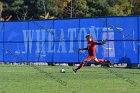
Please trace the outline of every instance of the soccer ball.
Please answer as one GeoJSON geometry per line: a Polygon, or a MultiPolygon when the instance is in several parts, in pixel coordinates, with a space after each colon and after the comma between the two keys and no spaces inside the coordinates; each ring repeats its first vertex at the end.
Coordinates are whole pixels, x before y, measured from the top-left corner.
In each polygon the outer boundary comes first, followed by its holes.
{"type": "Polygon", "coordinates": [[[60,72],[61,73],[65,73],[65,69],[61,69],[60,72]]]}

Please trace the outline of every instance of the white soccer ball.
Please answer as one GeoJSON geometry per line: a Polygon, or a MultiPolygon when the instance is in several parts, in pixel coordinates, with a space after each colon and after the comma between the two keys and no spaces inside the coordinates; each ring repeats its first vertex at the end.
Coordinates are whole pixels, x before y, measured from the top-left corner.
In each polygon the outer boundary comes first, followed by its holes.
{"type": "Polygon", "coordinates": [[[65,69],[61,69],[60,72],[61,73],[65,73],[65,69]]]}

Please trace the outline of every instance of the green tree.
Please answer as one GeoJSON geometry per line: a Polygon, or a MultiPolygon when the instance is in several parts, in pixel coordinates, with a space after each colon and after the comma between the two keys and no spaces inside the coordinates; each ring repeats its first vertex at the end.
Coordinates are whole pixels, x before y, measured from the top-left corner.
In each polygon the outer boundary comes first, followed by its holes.
{"type": "Polygon", "coordinates": [[[23,5],[24,1],[22,0],[4,0],[3,2],[5,7],[4,10],[4,16],[14,15],[12,16],[14,16],[13,19],[16,20],[21,20],[23,19],[19,16],[23,13],[19,12],[23,9],[23,5]]]}
{"type": "MultiPolygon", "coordinates": [[[[133,5],[128,0],[114,0],[114,2],[111,2],[111,3],[109,2],[110,3],[110,7],[108,7],[107,14],[108,16],[127,16],[132,14],[132,8],[133,8],[133,5]]],[[[110,0],[109,0],[110,1],[110,0]]]]}
{"type": "Polygon", "coordinates": [[[48,12],[50,15],[51,16],[62,18],[61,17],[62,12],[58,5],[58,1],[57,3],[58,0],[37,0],[37,4],[38,16],[43,15],[43,16],[47,15],[48,12]]]}
{"type": "Polygon", "coordinates": [[[2,14],[3,8],[3,4],[4,3],[0,2],[0,20],[2,20],[2,14]]]}
{"type": "Polygon", "coordinates": [[[12,19],[15,20],[28,20],[32,18],[35,18],[36,12],[33,11],[36,11],[36,7],[35,6],[36,0],[29,0],[31,1],[27,0],[4,0],[2,1],[4,4],[4,9],[3,16],[12,15],[13,16],[12,19]]]}
{"type": "MultiPolygon", "coordinates": [[[[4,5],[4,9],[2,13],[2,16],[7,16],[11,15],[13,16],[12,19],[15,20],[24,20],[37,19],[44,18],[42,19],[55,18],[60,18],[79,17],[85,17],[104,16],[120,16],[135,15],[139,15],[140,13],[140,7],[138,7],[140,4],[140,0],[2,0],[2,2],[4,5]]],[[[1,7],[1,2],[0,5],[1,7]]]]}
{"type": "Polygon", "coordinates": [[[133,15],[140,15],[140,0],[129,0],[132,5],[133,5],[132,14],[133,15]]]}
{"type": "Polygon", "coordinates": [[[63,13],[64,17],[89,17],[90,16],[88,12],[88,9],[90,8],[88,8],[86,0],[70,0],[72,1],[68,3],[68,5],[64,8],[64,12],[63,13]]]}
{"type": "Polygon", "coordinates": [[[89,12],[91,17],[96,16],[106,16],[107,14],[107,9],[109,6],[108,2],[106,1],[108,0],[87,0],[87,3],[89,8],[89,12]]]}
{"type": "Polygon", "coordinates": [[[87,0],[88,8],[89,6],[89,11],[91,16],[124,16],[131,15],[132,7],[133,7],[131,3],[127,0],[87,0]]]}

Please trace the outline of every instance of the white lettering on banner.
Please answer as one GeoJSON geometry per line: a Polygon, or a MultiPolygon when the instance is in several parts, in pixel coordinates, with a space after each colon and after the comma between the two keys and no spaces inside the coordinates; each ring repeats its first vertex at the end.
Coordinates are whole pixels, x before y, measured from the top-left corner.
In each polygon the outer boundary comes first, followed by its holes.
{"type": "MultiPolygon", "coordinates": [[[[39,53],[40,51],[40,42],[36,42],[36,53],[39,53]]],[[[40,41],[40,30],[36,30],[36,33],[37,37],[36,35],[37,41],[40,41]]]]}
{"type": "Polygon", "coordinates": [[[27,31],[29,32],[29,51],[31,54],[32,50],[32,46],[33,34],[33,33],[36,31],[32,30],[27,31]]]}
{"type": "MultiPolygon", "coordinates": [[[[115,57],[115,53],[114,42],[106,42],[108,43],[102,46],[103,50],[103,56],[106,57],[115,57]]],[[[102,36],[103,40],[109,39],[110,40],[114,40],[114,30],[109,28],[103,28],[103,36],[102,34],[103,38],[102,36]],[[109,33],[106,33],[107,32],[109,33]]]]}
{"type": "MultiPolygon", "coordinates": [[[[46,43],[48,44],[48,50],[47,48],[48,51],[46,52],[50,53],[54,53],[55,51],[54,42],[50,42],[46,43]]],[[[48,33],[48,41],[54,41],[54,37],[53,39],[54,36],[52,33],[48,33]]],[[[54,30],[51,29],[50,31],[54,31],[53,32],[55,35],[55,30],[53,29],[54,30]]]]}
{"type": "Polygon", "coordinates": [[[28,50],[27,46],[28,48],[28,41],[27,43],[28,39],[28,31],[26,30],[21,31],[23,32],[24,40],[25,53],[27,53],[27,48],[28,50]]]}
{"type": "Polygon", "coordinates": [[[40,42],[36,42],[36,53],[40,53],[41,51],[41,54],[45,54],[46,53],[45,48],[45,41],[44,43],[45,39],[45,30],[43,29],[41,30],[36,30],[37,37],[37,41],[41,41],[40,42]],[[41,38],[40,36],[41,34],[41,38]]]}
{"type": "MultiPolygon", "coordinates": [[[[87,33],[86,28],[80,28],[80,30],[78,36],[78,40],[81,41],[82,40],[81,36],[82,38],[82,32],[85,34],[83,34],[85,37],[87,33]]],[[[81,48],[82,47],[81,42],[78,42],[79,48],[81,48]]],[[[84,47],[87,47],[87,42],[84,42],[84,47]]],[[[85,40],[85,38],[82,39],[85,40]]]]}
{"type": "Polygon", "coordinates": [[[71,42],[75,39],[73,38],[76,37],[76,28],[72,28],[68,29],[68,37],[70,37],[70,48],[69,53],[74,53],[73,44],[73,42],[71,42]]]}
{"type": "MultiPolygon", "coordinates": [[[[109,52],[109,57],[115,57],[115,47],[114,49],[115,45],[114,47],[114,41],[110,42],[109,43],[109,50],[108,48],[109,52]]],[[[114,40],[114,32],[109,32],[109,40],[114,40]]]]}
{"type": "Polygon", "coordinates": [[[64,32],[62,28],[61,30],[61,34],[60,37],[61,35],[60,40],[57,52],[58,53],[67,53],[65,45],[66,45],[64,39],[63,41],[64,37],[64,32]],[[61,48],[61,52],[60,51],[61,48]]]}
{"type": "MultiPolygon", "coordinates": [[[[46,54],[45,47],[45,42],[42,42],[42,49],[41,50],[43,54],[46,54]]],[[[41,33],[42,31],[42,41],[45,41],[45,30],[42,29],[41,33]]]]}
{"type": "MultiPolygon", "coordinates": [[[[102,45],[103,50],[103,54],[101,54],[105,57],[108,57],[108,44],[103,44],[105,45],[102,45]]],[[[107,39],[107,33],[105,32],[103,32],[102,39],[105,40],[107,39]]]]}
{"type": "MultiPolygon", "coordinates": [[[[74,42],[71,42],[77,38],[78,42],[78,46],[77,49],[80,48],[87,47],[87,42],[81,42],[81,40],[86,40],[85,36],[86,34],[90,34],[94,40],[98,40],[100,35],[101,38],[99,31],[100,33],[101,31],[102,38],[99,39],[107,39],[108,34],[109,35],[108,39],[114,40],[114,30],[110,28],[102,27],[98,27],[92,26],[89,28],[85,28],[83,27],[79,29],[75,28],[68,28],[67,35],[64,35],[64,29],[60,29],[60,33],[59,37],[55,32],[57,30],[53,29],[48,29],[48,31],[47,31],[44,29],[38,30],[40,29],[32,30],[23,30],[24,42],[25,40],[24,44],[25,48],[24,52],[27,53],[28,45],[28,41],[30,41],[29,44],[29,53],[32,53],[33,51],[33,47],[35,47],[34,50],[36,53],[40,53],[40,52],[44,54],[49,53],[55,53],[53,52],[62,53],[73,53],[75,52],[73,48],[74,46],[74,42]],[[65,36],[67,36],[68,37],[70,41],[69,43],[65,42],[65,36]],[[37,41],[35,45],[37,46],[34,46],[32,45],[33,41],[32,43],[33,39],[35,41],[37,41]],[[46,39],[50,42],[44,43],[46,42],[42,42],[46,40],[46,39]],[[59,42],[55,42],[54,39],[59,40],[59,42]],[[67,48],[69,49],[66,49],[66,44],[69,44],[67,48]],[[109,31],[108,32],[108,33],[105,32],[109,31]],[[47,32],[50,31],[52,32],[47,32]],[[41,42],[38,42],[39,41],[41,42]]],[[[108,55],[111,57],[115,57],[115,55],[114,42],[107,42],[110,44],[104,44],[106,45],[102,46],[104,50],[103,51],[103,56],[106,57],[107,57],[109,51],[110,54],[108,55]]],[[[98,51],[98,46],[97,48],[97,53],[98,51]]]]}
{"type": "Polygon", "coordinates": [[[98,36],[98,32],[99,28],[96,29],[95,26],[91,26],[91,28],[89,28],[90,33],[93,39],[96,40],[97,40],[98,36]],[[96,32],[95,33],[95,31],[96,31],[96,32]],[[97,35],[96,36],[96,34],[97,34],[97,35]]]}

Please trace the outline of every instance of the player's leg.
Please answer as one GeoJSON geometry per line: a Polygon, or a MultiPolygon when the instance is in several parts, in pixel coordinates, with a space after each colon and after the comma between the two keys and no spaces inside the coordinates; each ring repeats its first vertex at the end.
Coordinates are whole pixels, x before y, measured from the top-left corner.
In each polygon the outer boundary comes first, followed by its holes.
{"type": "Polygon", "coordinates": [[[84,66],[87,61],[86,59],[82,62],[81,62],[79,66],[75,69],[72,70],[75,72],[76,72],[84,66]]]}
{"type": "Polygon", "coordinates": [[[90,61],[91,59],[91,57],[89,56],[82,62],[81,62],[79,66],[75,69],[72,70],[75,72],[76,72],[84,66],[86,62],[90,61]]]}
{"type": "Polygon", "coordinates": [[[103,63],[103,62],[107,63],[111,65],[111,62],[109,60],[99,59],[95,58],[94,61],[101,63],[103,63]]]}

